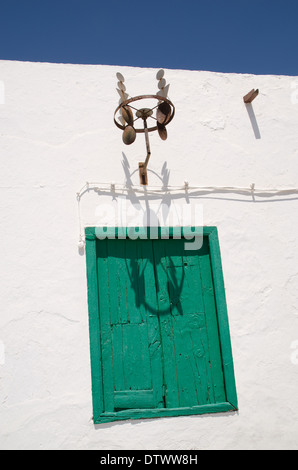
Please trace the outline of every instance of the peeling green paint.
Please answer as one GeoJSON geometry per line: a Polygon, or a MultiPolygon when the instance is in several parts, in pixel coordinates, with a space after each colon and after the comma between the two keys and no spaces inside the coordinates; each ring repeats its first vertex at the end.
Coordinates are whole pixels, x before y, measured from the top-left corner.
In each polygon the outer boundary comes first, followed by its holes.
{"type": "Polygon", "coordinates": [[[86,250],[93,406],[95,423],[126,419],[197,414],[233,410],[237,409],[237,402],[224,287],[217,231],[216,227],[203,227],[204,241],[201,250],[188,251],[184,249],[185,240],[172,238],[173,230],[169,231],[169,239],[162,239],[159,232],[159,238],[152,240],[144,238],[133,240],[124,237],[111,239],[96,239],[96,228],[86,228],[86,250]]]}

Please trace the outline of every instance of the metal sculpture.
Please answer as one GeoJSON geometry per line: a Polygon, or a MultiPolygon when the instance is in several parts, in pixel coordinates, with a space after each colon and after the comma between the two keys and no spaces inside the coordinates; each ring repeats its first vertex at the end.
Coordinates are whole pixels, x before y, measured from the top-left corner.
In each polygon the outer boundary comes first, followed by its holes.
{"type": "Polygon", "coordinates": [[[125,145],[130,145],[135,141],[137,133],[145,133],[145,138],[147,154],[145,161],[139,163],[140,184],[147,185],[148,181],[147,168],[151,153],[149,139],[149,132],[157,130],[160,137],[163,141],[167,139],[167,131],[166,126],[170,123],[174,116],[175,112],[175,108],[173,104],[167,97],[169,86],[164,78],[164,70],[160,69],[156,75],[159,91],[155,94],[151,95],[141,95],[130,98],[126,92],[126,88],[124,84],[124,77],[119,71],[116,75],[118,80],[118,86],[117,90],[120,96],[119,104],[114,113],[114,121],[117,127],[123,130],[122,138],[125,145]],[[154,100],[158,102],[154,107],[143,107],[137,108],[131,105],[133,103],[147,99],[154,100]],[[156,121],[154,126],[148,128],[147,120],[152,119],[156,121]],[[138,121],[143,123],[143,127],[137,127],[138,121]],[[121,114],[116,118],[118,112],[121,114]],[[153,111],[156,110],[155,117],[153,111]]]}

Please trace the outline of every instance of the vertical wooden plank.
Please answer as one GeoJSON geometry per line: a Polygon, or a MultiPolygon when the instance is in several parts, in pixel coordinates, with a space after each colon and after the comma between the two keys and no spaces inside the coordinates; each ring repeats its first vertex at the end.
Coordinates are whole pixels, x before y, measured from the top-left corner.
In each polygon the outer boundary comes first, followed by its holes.
{"type": "MultiPolygon", "coordinates": [[[[105,240],[107,245],[106,246],[106,255],[108,259],[108,264],[105,265],[106,271],[105,275],[108,278],[104,281],[109,289],[105,293],[101,292],[100,294],[109,297],[110,320],[112,325],[116,324],[121,323],[120,313],[119,298],[120,298],[118,277],[118,273],[113,259],[118,257],[121,251],[121,244],[118,245],[114,240],[105,240]],[[113,296],[110,291],[111,287],[113,290],[113,296]]],[[[99,245],[103,242],[99,241],[99,245]]]]}
{"type": "Polygon", "coordinates": [[[133,324],[127,323],[122,325],[123,329],[123,351],[117,350],[115,357],[120,358],[122,354],[124,367],[125,379],[125,390],[138,390],[138,387],[143,390],[143,378],[140,373],[140,369],[142,369],[142,366],[140,358],[140,351],[141,347],[138,335],[138,324],[133,324]]]}
{"type": "Polygon", "coordinates": [[[152,385],[150,365],[146,323],[139,324],[133,323],[135,324],[127,324],[123,325],[123,359],[125,374],[125,390],[142,390],[151,389],[152,385]]]}
{"type": "Polygon", "coordinates": [[[193,365],[193,370],[196,371],[195,375],[195,379],[198,398],[198,405],[202,405],[210,403],[210,398],[208,378],[207,370],[209,366],[207,359],[208,353],[207,332],[204,324],[205,320],[205,314],[197,314],[196,317],[196,325],[191,329],[190,336],[190,341],[193,345],[192,354],[190,354],[190,359],[193,365]]]}
{"type": "Polygon", "coordinates": [[[201,279],[206,316],[205,314],[208,339],[209,360],[210,368],[207,369],[210,380],[210,392],[213,402],[222,402],[226,400],[223,374],[222,369],[222,365],[218,327],[215,299],[212,276],[211,265],[209,251],[209,243],[207,238],[205,238],[203,247],[199,258],[201,279]]]}
{"type": "Polygon", "coordinates": [[[184,240],[177,240],[173,239],[165,245],[168,279],[168,288],[170,300],[172,329],[174,341],[174,350],[177,375],[177,380],[179,399],[179,404],[181,407],[196,406],[202,403],[206,403],[206,394],[204,389],[206,381],[201,379],[204,375],[205,367],[202,369],[201,361],[196,360],[199,348],[202,353],[202,339],[197,335],[191,334],[199,329],[200,319],[199,312],[203,312],[204,309],[200,284],[198,281],[199,272],[189,271],[193,267],[198,266],[198,262],[194,255],[186,254],[184,247],[184,240]]]}
{"type": "Polygon", "coordinates": [[[177,367],[175,353],[175,345],[173,333],[173,327],[172,323],[170,303],[168,288],[168,279],[165,246],[168,240],[154,240],[153,242],[154,262],[156,283],[158,312],[162,345],[165,389],[165,399],[166,407],[171,408],[179,407],[179,393],[178,386],[177,367]]]}
{"type": "Polygon", "coordinates": [[[99,313],[98,290],[96,244],[96,237],[86,228],[86,267],[87,273],[88,295],[89,328],[90,348],[91,373],[92,387],[93,417],[95,421],[103,411],[104,407],[103,400],[102,377],[101,336],[100,338],[99,321],[99,313]]]}
{"type": "Polygon", "coordinates": [[[108,239],[98,241],[98,255],[97,259],[98,277],[98,289],[100,312],[100,319],[102,355],[102,373],[103,383],[104,405],[105,412],[114,411],[114,400],[113,393],[114,389],[113,372],[113,354],[111,328],[110,301],[109,292],[114,291],[115,285],[109,275],[110,260],[108,258],[108,248],[107,250],[108,239]]]}
{"type": "Polygon", "coordinates": [[[107,240],[109,264],[109,268],[108,273],[110,286],[112,286],[112,290],[107,293],[110,299],[111,324],[117,324],[128,322],[129,318],[126,291],[127,273],[127,267],[125,261],[126,252],[125,245],[125,240],[118,239],[112,240],[112,239],[107,240]]]}
{"type": "Polygon", "coordinates": [[[191,345],[189,338],[190,331],[187,327],[187,323],[185,317],[181,316],[172,316],[172,324],[175,347],[175,358],[177,370],[177,379],[179,395],[179,406],[184,407],[195,406],[199,404],[198,394],[195,379],[195,371],[193,368],[193,363],[191,359],[192,354],[191,345]]]}
{"type": "Polygon", "coordinates": [[[155,273],[154,272],[154,258],[152,242],[150,239],[139,244],[139,273],[140,277],[139,288],[140,302],[144,307],[146,314],[147,338],[148,338],[150,361],[150,365],[152,380],[152,386],[154,397],[155,407],[160,408],[164,406],[163,393],[163,362],[158,310],[155,273]]]}
{"type": "Polygon", "coordinates": [[[200,280],[198,273],[199,264],[198,259],[198,251],[191,252],[184,249],[185,239],[178,240],[172,239],[166,246],[166,258],[168,277],[171,311],[173,315],[181,315],[181,313],[193,312],[203,312],[204,308],[200,280]]]}
{"type": "Polygon", "coordinates": [[[199,259],[202,253],[202,249],[194,252],[186,251],[187,255],[184,259],[184,267],[186,282],[188,286],[187,292],[191,297],[191,291],[193,291],[195,299],[191,306],[195,314],[193,314],[194,325],[191,327],[190,338],[193,353],[190,357],[193,363],[193,368],[196,372],[195,378],[197,386],[199,405],[202,405],[211,403],[210,390],[210,386],[208,377],[209,373],[209,357],[208,336],[205,318],[206,313],[204,303],[199,259]]]}
{"type": "MultiPolygon", "coordinates": [[[[167,278],[170,307],[170,313],[173,315],[183,315],[182,294],[185,279],[183,267],[184,263],[183,256],[184,255],[183,244],[180,239],[170,239],[168,243],[164,242],[165,264],[166,269],[167,273],[167,278]]],[[[190,298],[186,298],[186,302],[188,302],[190,298]]]]}
{"type": "Polygon", "coordinates": [[[113,372],[114,378],[114,390],[126,390],[125,376],[125,372],[123,352],[124,347],[123,338],[123,324],[119,323],[120,324],[112,324],[112,333],[113,355],[113,371],[111,369],[111,373],[113,372]]]}
{"type": "Polygon", "coordinates": [[[115,288],[111,297],[111,314],[112,323],[138,323],[143,320],[141,315],[142,309],[139,298],[139,277],[138,254],[137,247],[140,241],[134,241],[127,239],[118,239],[114,240],[109,240],[108,245],[109,255],[109,259],[114,261],[110,265],[109,276],[113,281],[115,288]]]}
{"type": "Polygon", "coordinates": [[[142,315],[144,315],[144,310],[140,296],[139,289],[140,291],[140,284],[142,281],[140,274],[139,265],[139,247],[142,242],[141,240],[133,240],[127,239],[125,242],[125,262],[128,275],[126,278],[126,296],[127,308],[129,312],[129,321],[132,323],[136,323],[138,324],[145,320],[142,315]]]}
{"type": "Polygon", "coordinates": [[[168,285],[167,261],[166,258],[165,246],[166,241],[162,240],[152,240],[153,247],[154,259],[154,268],[156,283],[156,290],[158,306],[158,311],[159,315],[165,315],[171,313],[168,285]]]}
{"type": "Polygon", "coordinates": [[[220,337],[222,360],[225,384],[226,394],[227,399],[236,410],[238,408],[235,378],[229,325],[226,300],[222,266],[218,236],[218,232],[216,227],[210,227],[209,240],[211,265],[214,283],[214,287],[217,309],[219,333],[220,337]]]}

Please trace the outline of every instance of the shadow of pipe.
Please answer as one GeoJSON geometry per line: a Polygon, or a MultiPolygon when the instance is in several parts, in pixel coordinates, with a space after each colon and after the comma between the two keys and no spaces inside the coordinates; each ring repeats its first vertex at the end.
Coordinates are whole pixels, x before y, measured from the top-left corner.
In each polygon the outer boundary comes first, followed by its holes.
{"type": "Polygon", "coordinates": [[[254,133],[256,139],[260,139],[261,137],[260,132],[256,118],[253,108],[251,103],[246,103],[245,105],[254,133]]]}

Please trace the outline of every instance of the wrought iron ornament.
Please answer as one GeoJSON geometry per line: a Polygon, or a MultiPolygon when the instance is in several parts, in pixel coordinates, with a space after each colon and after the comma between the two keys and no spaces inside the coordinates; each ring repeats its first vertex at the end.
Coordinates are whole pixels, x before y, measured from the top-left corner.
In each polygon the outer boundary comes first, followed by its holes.
{"type": "Polygon", "coordinates": [[[118,86],[117,91],[120,96],[119,104],[114,113],[114,121],[117,127],[123,130],[122,138],[125,145],[130,145],[135,141],[137,133],[145,133],[145,137],[147,153],[145,162],[139,162],[140,183],[144,185],[148,185],[147,168],[149,160],[151,154],[149,140],[149,132],[157,130],[160,137],[163,141],[167,139],[167,131],[166,126],[170,123],[174,116],[175,112],[175,108],[173,104],[167,97],[169,88],[164,78],[164,70],[160,69],[155,77],[158,81],[158,92],[154,95],[141,95],[130,98],[126,91],[125,80],[122,74],[118,72],[116,75],[118,80],[118,86]],[[157,104],[152,108],[144,107],[136,108],[132,103],[148,99],[157,100],[157,104]],[[155,125],[151,127],[147,125],[147,119],[153,119],[155,125]],[[143,122],[143,127],[138,127],[138,122],[143,122]],[[116,120],[116,115],[119,111],[119,114],[116,120]]]}

